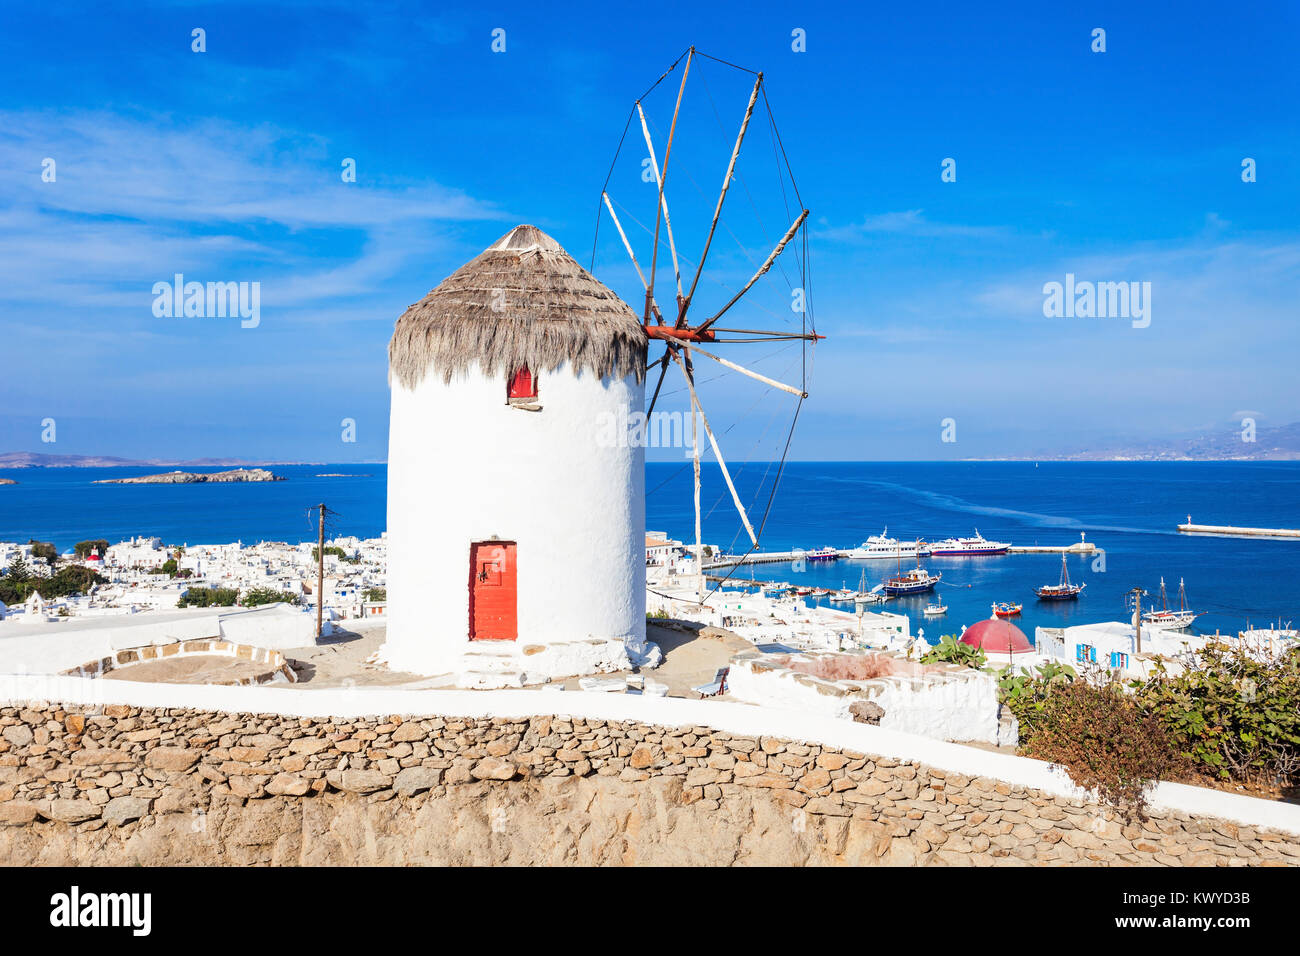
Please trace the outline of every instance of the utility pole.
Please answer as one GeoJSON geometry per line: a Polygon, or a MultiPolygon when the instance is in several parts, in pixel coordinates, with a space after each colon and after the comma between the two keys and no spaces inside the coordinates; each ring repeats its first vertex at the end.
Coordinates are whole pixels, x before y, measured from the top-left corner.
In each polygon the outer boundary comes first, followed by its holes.
{"type": "Polygon", "coordinates": [[[324,520],[326,508],[325,503],[319,504],[318,559],[317,615],[316,638],[318,642],[322,636],[323,622],[323,602],[324,598],[323,589],[324,561],[324,520]]]}
{"type": "Polygon", "coordinates": [[[1136,649],[1135,654],[1139,656],[1142,652],[1141,643],[1141,597],[1147,595],[1144,589],[1134,587],[1129,593],[1134,597],[1134,617],[1136,640],[1136,649]]]}

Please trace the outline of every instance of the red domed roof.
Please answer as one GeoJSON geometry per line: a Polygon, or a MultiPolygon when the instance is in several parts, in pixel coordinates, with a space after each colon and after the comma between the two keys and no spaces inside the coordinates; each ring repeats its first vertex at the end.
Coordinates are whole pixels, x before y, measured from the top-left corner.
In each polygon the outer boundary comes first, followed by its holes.
{"type": "Polygon", "coordinates": [[[1026,636],[1019,628],[1005,620],[990,618],[979,622],[966,629],[961,637],[961,642],[982,649],[987,653],[997,653],[1002,654],[1031,652],[1033,648],[1026,636]]]}

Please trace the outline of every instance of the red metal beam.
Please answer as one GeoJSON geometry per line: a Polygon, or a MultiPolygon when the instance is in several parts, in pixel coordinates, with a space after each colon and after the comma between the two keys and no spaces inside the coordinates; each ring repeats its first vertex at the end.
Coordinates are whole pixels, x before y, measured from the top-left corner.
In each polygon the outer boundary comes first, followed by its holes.
{"type": "Polygon", "coordinates": [[[712,342],[716,338],[711,330],[698,331],[690,328],[678,328],[671,326],[652,323],[646,323],[644,328],[648,337],[668,341],[712,342]]]}

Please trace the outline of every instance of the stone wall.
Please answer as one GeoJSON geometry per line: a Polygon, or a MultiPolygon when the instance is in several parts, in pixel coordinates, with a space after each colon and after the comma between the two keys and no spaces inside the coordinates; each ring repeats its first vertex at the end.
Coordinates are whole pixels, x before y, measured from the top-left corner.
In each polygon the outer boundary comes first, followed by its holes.
{"type": "Polygon", "coordinates": [[[49,864],[609,863],[1126,864],[1300,865],[1300,838],[1176,812],[1129,824],[1098,806],[992,780],[818,745],[688,727],[543,716],[524,718],[307,718],[109,705],[98,712],[46,705],[0,708],[0,858],[10,865],[49,864]]]}

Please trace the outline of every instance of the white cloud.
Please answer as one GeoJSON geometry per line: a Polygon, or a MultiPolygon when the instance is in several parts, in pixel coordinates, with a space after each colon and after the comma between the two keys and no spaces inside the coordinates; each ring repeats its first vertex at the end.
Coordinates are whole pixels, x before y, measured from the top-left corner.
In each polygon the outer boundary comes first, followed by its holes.
{"type": "Polygon", "coordinates": [[[20,172],[0,182],[0,301],[39,303],[50,308],[147,304],[150,284],[178,272],[205,273],[195,278],[260,279],[269,298],[283,308],[375,291],[407,262],[445,243],[453,223],[504,217],[490,205],[436,183],[394,181],[361,164],[356,185],[340,181],[342,154],[310,134],[208,120],[186,123],[174,119],[100,113],[0,112],[0,166],[20,172]],[[56,182],[41,181],[43,158],[56,160],[56,182]]]}

